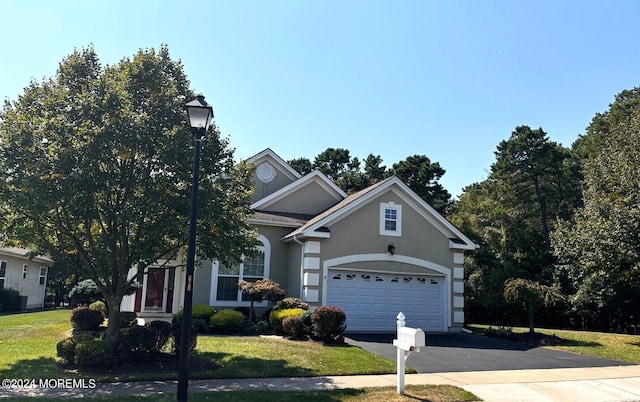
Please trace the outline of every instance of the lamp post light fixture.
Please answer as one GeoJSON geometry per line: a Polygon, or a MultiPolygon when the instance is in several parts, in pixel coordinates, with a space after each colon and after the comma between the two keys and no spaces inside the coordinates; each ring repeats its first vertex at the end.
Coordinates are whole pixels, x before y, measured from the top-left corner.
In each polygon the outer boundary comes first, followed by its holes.
{"type": "Polygon", "coordinates": [[[191,329],[193,286],[193,280],[195,261],[196,235],[198,202],[201,142],[213,118],[213,108],[204,100],[204,96],[198,95],[196,99],[185,105],[195,142],[195,152],[193,168],[193,176],[191,200],[190,226],[187,259],[185,289],[183,309],[183,315],[180,340],[179,360],[177,402],[186,402],[188,398],[189,362],[191,339],[191,329]]]}

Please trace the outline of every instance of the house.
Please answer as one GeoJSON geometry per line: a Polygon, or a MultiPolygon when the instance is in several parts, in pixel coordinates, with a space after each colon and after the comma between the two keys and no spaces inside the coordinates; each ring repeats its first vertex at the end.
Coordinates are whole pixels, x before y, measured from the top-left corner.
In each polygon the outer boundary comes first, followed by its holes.
{"type": "Polygon", "coordinates": [[[53,265],[53,261],[45,257],[39,256],[31,258],[29,257],[30,250],[14,247],[8,248],[0,248],[0,288],[17,290],[21,296],[20,307],[21,310],[27,309],[40,308],[44,307],[47,277],[49,267],[53,265]]]}
{"type": "MultiPolygon", "coordinates": [[[[433,332],[460,332],[464,322],[463,252],[475,249],[476,245],[396,177],[391,177],[349,196],[318,170],[302,176],[271,150],[267,149],[249,159],[257,167],[254,174],[255,190],[251,207],[256,212],[251,221],[260,235],[259,256],[233,266],[225,266],[215,261],[203,261],[194,276],[193,304],[210,304],[218,309],[250,306],[236,285],[240,279],[249,281],[269,278],[279,283],[289,296],[302,298],[312,306],[334,305],[342,308],[347,316],[347,332],[391,332],[395,330],[397,313],[403,312],[407,318],[407,325],[433,332]]],[[[184,270],[178,260],[168,268],[153,268],[145,280],[139,294],[126,300],[128,308],[143,314],[153,313],[172,314],[181,308],[184,270]]],[[[266,301],[257,307],[267,307],[266,301]]]]}

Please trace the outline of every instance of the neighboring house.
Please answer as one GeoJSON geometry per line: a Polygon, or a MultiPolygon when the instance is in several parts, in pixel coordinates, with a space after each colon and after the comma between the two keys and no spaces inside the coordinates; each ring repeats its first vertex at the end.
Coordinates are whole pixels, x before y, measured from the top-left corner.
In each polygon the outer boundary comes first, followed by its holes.
{"type": "MultiPolygon", "coordinates": [[[[268,149],[249,159],[257,167],[254,175],[255,189],[251,208],[256,212],[251,221],[260,234],[260,254],[255,258],[233,266],[225,266],[215,261],[203,261],[194,276],[194,304],[208,304],[218,309],[250,306],[236,285],[239,280],[273,279],[285,289],[288,296],[299,297],[313,306],[333,305],[341,307],[347,315],[347,332],[391,332],[395,330],[397,313],[404,312],[408,325],[432,332],[453,332],[461,330],[464,322],[464,300],[463,269],[464,251],[476,249],[475,244],[419,197],[396,177],[391,177],[357,193],[348,196],[321,172],[315,171],[303,177],[272,151],[268,149]]],[[[123,308],[138,311],[140,316],[157,311],[155,317],[176,312],[182,307],[184,275],[181,262],[175,261],[170,268],[151,270],[138,295],[126,298],[123,308]]],[[[266,301],[257,307],[267,307],[266,301]]]]}
{"type": "Polygon", "coordinates": [[[45,257],[38,256],[31,258],[27,257],[31,250],[20,248],[11,247],[9,248],[0,248],[0,288],[17,290],[21,298],[21,309],[27,309],[40,308],[44,307],[44,302],[46,290],[46,284],[49,267],[53,265],[53,261],[45,257]]]}

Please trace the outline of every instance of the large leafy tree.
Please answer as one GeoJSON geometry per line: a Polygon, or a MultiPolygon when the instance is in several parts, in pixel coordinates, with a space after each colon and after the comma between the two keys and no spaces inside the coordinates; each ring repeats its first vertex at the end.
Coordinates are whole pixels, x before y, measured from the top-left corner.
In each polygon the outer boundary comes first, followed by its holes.
{"type": "Polygon", "coordinates": [[[627,330],[633,323],[637,325],[640,309],[640,109],[636,109],[607,128],[606,139],[600,146],[600,150],[585,162],[584,171],[585,182],[584,207],[577,210],[574,219],[562,222],[554,233],[553,240],[554,250],[562,270],[566,275],[573,294],[570,299],[576,311],[587,321],[606,330],[627,330]]]}
{"type": "MultiPolygon", "coordinates": [[[[125,58],[115,65],[103,67],[92,47],[75,51],[61,62],[55,76],[41,82],[31,82],[15,102],[6,101],[0,117],[0,207],[3,217],[1,229],[8,239],[52,256],[57,262],[74,268],[81,276],[94,280],[109,307],[109,325],[106,337],[112,342],[117,341],[122,297],[134,282],[140,280],[146,266],[159,260],[174,258],[183,251],[187,241],[194,146],[183,106],[194,97],[180,62],[171,59],[167,47],[141,50],[131,58],[125,58]],[[135,278],[126,276],[132,267],[140,268],[135,278]]],[[[198,227],[198,255],[231,262],[254,248],[255,235],[247,222],[251,192],[250,171],[246,165],[234,163],[232,151],[214,126],[205,137],[202,154],[198,227]]]]}

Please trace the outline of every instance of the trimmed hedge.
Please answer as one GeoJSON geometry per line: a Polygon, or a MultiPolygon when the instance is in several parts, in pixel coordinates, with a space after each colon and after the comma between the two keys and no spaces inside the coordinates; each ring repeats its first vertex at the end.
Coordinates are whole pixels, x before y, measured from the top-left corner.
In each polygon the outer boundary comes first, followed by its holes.
{"type": "Polygon", "coordinates": [[[0,312],[4,312],[15,311],[19,309],[20,300],[20,296],[17,290],[10,289],[6,289],[2,288],[0,291],[0,312]]]}
{"type": "Polygon", "coordinates": [[[100,311],[92,310],[87,307],[77,307],[72,310],[72,312],[70,320],[74,329],[80,331],[93,331],[98,330],[104,319],[100,311]]]}
{"type": "Polygon", "coordinates": [[[282,324],[284,332],[289,335],[295,339],[303,339],[305,335],[305,328],[303,320],[302,315],[299,316],[287,317],[282,320],[282,324]]]}
{"type": "Polygon", "coordinates": [[[302,315],[305,310],[298,308],[293,308],[295,309],[272,310],[269,317],[269,322],[273,330],[278,333],[284,332],[282,324],[283,319],[290,317],[297,317],[302,315]]]}
{"type": "Polygon", "coordinates": [[[111,354],[110,347],[107,341],[102,339],[92,339],[94,338],[80,341],[75,348],[75,364],[82,367],[110,367],[115,362],[111,354]]]}
{"type": "Polygon", "coordinates": [[[222,310],[217,313],[211,317],[210,322],[213,328],[219,330],[224,333],[238,332],[242,330],[245,317],[243,313],[238,311],[232,310],[222,310]]]}
{"type": "MultiPolygon", "coordinates": [[[[196,304],[192,306],[192,320],[204,320],[207,322],[209,322],[211,318],[217,311],[211,306],[202,304],[196,304]]],[[[184,313],[181,309],[174,317],[174,322],[181,322],[184,313]]]]}
{"type": "Polygon", "coordinates": [[[322,306],[315,309],[311,315],[311,319],[313,331],[314,334],[323,341],[329,343],[335,343],[339,341],[346,327],[346,315],[342,309],[336,306],[322,306]]]}
{"type": "Polygon", "coordinates": [[[288,297],[284,299],[277,302],[274,307],[274,310],[280,310],[289,309],[300,308],[304,310],[309,310],[309,304],[298,298],[292,297],[288,297]]]}

